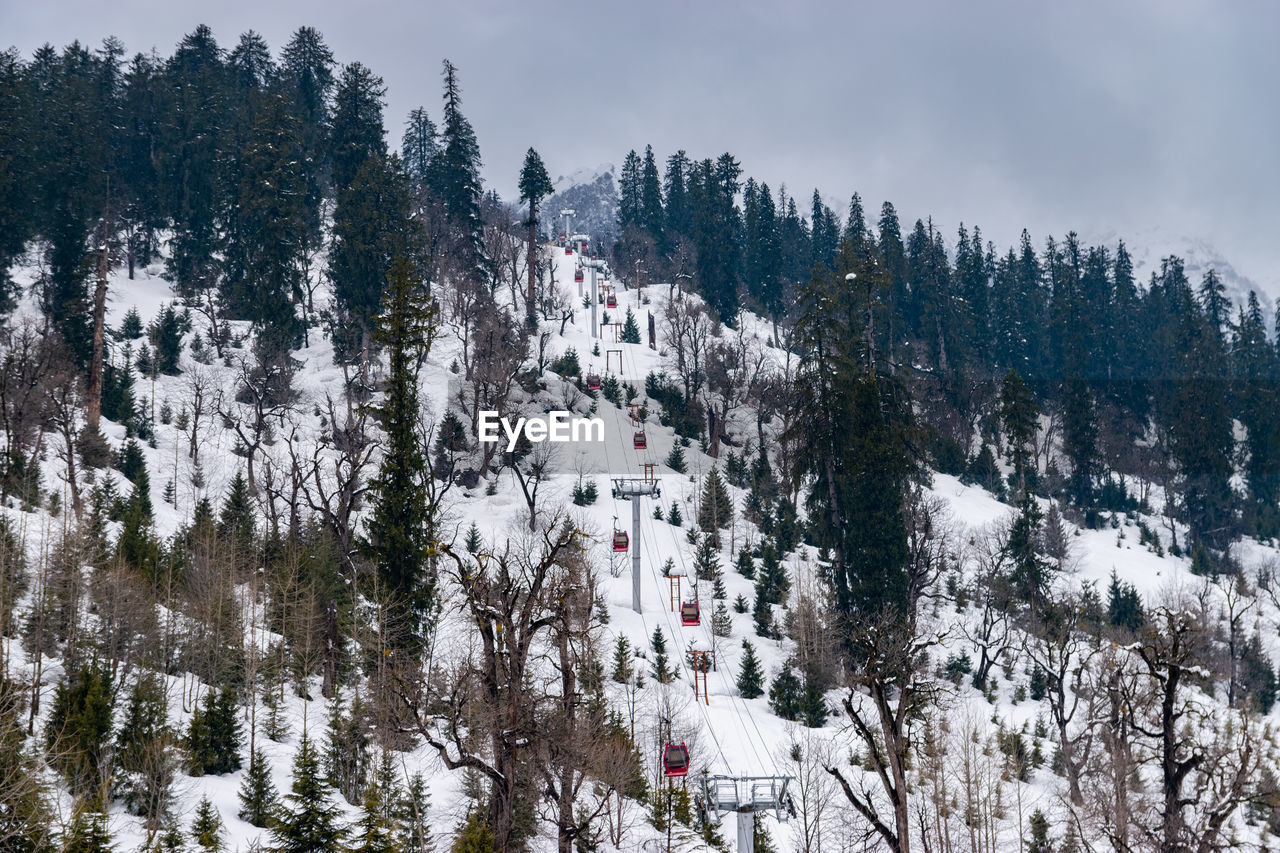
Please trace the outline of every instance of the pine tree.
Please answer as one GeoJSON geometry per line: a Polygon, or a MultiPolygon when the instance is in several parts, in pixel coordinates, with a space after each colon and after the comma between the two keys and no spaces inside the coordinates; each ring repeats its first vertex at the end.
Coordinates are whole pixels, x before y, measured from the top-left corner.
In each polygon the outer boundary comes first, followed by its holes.
{"type": "Polygon", "coordinates": [[[492,832],[484,820],[481,810],[477,808],[470,811],[463,825],[458,828],[455,839],[450,847],[451,853],[496,853],[495,840],[492,832]]]}
{"type": "Polygon", "coordinates": [[[483,546],[483,539],[480,531],[475,522],[472,522],[466,535],[464,546],[468,552],[474,555],[479,554],[483,546]]]}
{"type": "Polygon", "coordinates": [[[612,679],[616,682],[625,684],[629,683],[634,674],[634,669],[632,659],[633,655],[629,640],[625,635],[619,634],[615,646],[613,657],[612,679]]]}
{"type": "Polygon", "coordinates": [[[300,129],[282,97],[261,98],[262,109],[255,119],[247,143],[235,161],[226,194],[232,201],[228,223],[221,245],[224,272],[219,283],[223,306],[232,318],[250,320],[259,331],[263,341],[278,349],[290,348],[301,341],[303,326],[295,310],[304,289],[302,260],[307,248],[307,182],[300,129]]]}
{"type": "Polygon", "coordinates": [[[536,282],[538,234],[538,211],[541,200],[555,191],[540,155],[531,147],[527,152],[519,177],[520,200],[528,205],[528,214],[526,222],[528,229],[528,256],[527,260],[528,286],[526,297],[526,315],[529,328],[534,329],[537,323],[535,286],[536,282]]]}
{"type": "Polygon", "coordinates": [[[343,67],[334,95],[330,128],[330,160],[334,185],[340,190],[352,183],[357,172],[368,158],[386,156],[385,132],[383,118],[386,90],[383,80],[360,62],[353,62],[343,67]]]}
{"type": "Polygon", "coordinates": [[[653,660],[651,674],[659,683],[668,684],[675,675],[671,669],[666,644],[666,640],[661,627],[655,627],[651,640],[651,647],[653,654],[653,660]]]}
{"type": "Polygon", "coordinates": [[[335,693],[329,712],[328,727],[328,738],[324,759],[328,780],[349,803],[356,804],[361,800],[362,787],[368,773],[371,760],[371,744],[369,723],[363,700],[357,695],[352,701],[348,713],[344,713],[341,693],[335,693]]]}
{"type": "Polygon", "coordinates": [[[399,826],[398,841],[401,853],[433,853],[435,847],[428,818],[430,799],[421,773],[415,773],[396,802],[395,812],[399,826]]]}
{"type": "Polygon", "coordinates": [[[975,484],[990,492],[999,499],[1003,499],[1005,490],[991,445],[984,443],[979,452],[969,463],[965,477],[966,482],[975,484]]]}
{"type": "Polygon", "coordinates": [[[755,596],[753,608],[753,621],[757,635],[764,638],[774,637],[775,632],[772,607],[765,585],[761,579],[757,579],[755,586],[755,596]]]}
{"type": "Polygon", "coordinates": [[[633,148],[624,158],[619,175],[619,191],[618,224],[620,231],[624,231],[630,227],[639,227],[642,223],[641,200],[641,159],[633,148]]]}
{"type": "Polygon", "coordinates": [[[153,580],[157,577],[160,555],[160,546],[153,530],[153,510],[150,497],[149,477],[144,465],[135,475],[134,486],[121,512],[121,531],[116,544],[117,556],[121,562],[138,570],[143,576],[153,580]]]}
{"type": "Polygon", "coordinates": [[[100,802],[95,799],[77,809],[62,849],[62,853],[111,853],[115,849],[111,842],[110,832],[107,823],[107,817],[100,802]]]}
{"type": "Polygon", "coordinates": [[[170,753],[175,737],[167,722],[167,702],[159,678],[141,674],[131,688],[124,716],[115,738],[113,783],[115,795],[123,800],[131,813],[147,818],[150,825],[156,825],[168,809],[171,787],[174,777],[174,760],[170,753]]]}
{"type": "Polygon", "coordinates": [[[730,525],[733,518],[733,505],[726,486],[717,469],[713,467],[704,479],[698,515],[699,526],[704,532],[713,533],[730,525]]]}
{"type": "Polygon", "coordinates": [[[335,310],[333,320],[334,358],[337,363],[358,364],[375,348],[378,316],[383,309],[384,295],[390,286],[389,272],[398,257],[414,257],[421,249],[412,215],[412,199],[408,177],[398,169],[395,161],[376,154],[361,160],[350,182],[339,189],[333,215],[332,236],[329,248],[328,273],[334,286],[335,310]]]}
{"type": "Polygon", "coordinates": [[[763,683],[764,677],[762,668],[753,646],[748,641],[743,640],[743,656],[741,660],[738,677],[736,685],[744,699],[752,699],[763,695],[763,683]]]}
{"type": "Polygon", "coordinates": [[[223,840],[224,828],[219,814],[207,797],[202,797],[197,807],[196,814],[191,825],[191,835],[198,848],[206,853],[219,853],[226,848],[223,840]]]}
{"type": "Polygon", "coordinates": [[[131,306],[122,319],[120,327],[116,333],[116,337],[125,341],[136,340],[142,336],[143,332],[143,327],[141,318],[136,306],[131,306]]]}
{"type": "Polygon", "coordinates": [[[1108,590],[1107,617],[1110,624],[1121,628],[1131,633],[1136,632],[1145,624],[1145,615],[1140,595],[1133,585],[1120,581],[1114,569],[1108,590]]]}
{"type": "Polygon", "coordinates": [[[234,689],[210,688],[205,695],[203,705],[195,710],[190,721],[184,744],[187,750],[193,775],[213,774],[220,775],[239,770],[241,763],[239,752],[241,735],[238,711],[234,689]]]}
{"type": "Polygon", "coordinates": [[[329,103],[334,84],[335,57],[318,30],[303,25],[297,29],[281,53],[281,78],[286,95],[291,102],[291,111],[298,117],[301,158],[305,183],[304,197],[306,213],[305,227],[312,240],[318,238],[320,227],[321,179],[327,160],[327,129],[329,122],[329,103]]]}
{"type": "Polygon", "coordinates": [[[267,828],[272,824],[279,804],[277,791],[271,777],[269,763],[261,749],[255,749],[251,754],[248,768],[238,793],[241,806],[237,816],[256,827],[267,828]]]}
{"type": "MultiPolygon", "coordinates": [[[[26,728],[21,699],[23,688],[10,679],[0,679],[0,779],[6,779],[4,805],[0,809],[0,838],[4,838],[14,853],[53,853],[57,848],[54,835],[56,822],[50,808],[51,792],[45,783],[43,759],[39,760],[26,748],[26,728]]],[[[5,525],[0,525],[1,534],[5,525]]]]}
{"type": "Polygon", "coordinates": [[[802,705],[803,685],[795,673],[789,668],[784,668],[774,679],[769,690],[769,704],[774,713],[785,720],[793,721],[798,720],[802,712],[802,705]]]}
{"type": "Polygon", "coordinates": [[[1036,433],[1036,420],[1038,411],[1029,391],[1016,371],[1010,371],[1002,382],[999,405],[1000,418],[1005,432],[1008,458],[1014,470],[1012,483],[1021,499],[1034,484],[1035,471],[1031,468],[1032,446],[1036,433]]]}
{"type": "Polygon", "coordinates": [[[723,600],[718,600],[711,618],[711,628],[713,636],[722,637],[729,637],[732,633],[732,619],[726,606],[723,600]]]}
{"type": "Polygon", "coordinates": [[[385,791],[375,777],[366,785],[360,818],[356,826],[357,837],[354,844],[348,848],[351,853],[400,853],[400,848],[395,839],[395,826],[389,815],[390,810],[385,791]]]}
{"type": "Polygon", "coordinates": [[[113,710],[111,696],[110,674],[106,666],[95,661],[71,670],[58,685],[45,729],[45,742],[54,765],[69,783],[73,792],[82,793],[94,790],[100,783],[111,731],[113,710]]]}
{"type": "Polygon", "coordinates": [[[715,580],[721,573],[719,562],[719,552],[713,536],[708,534],[699,537],[693,557],[696,579],[701,580],[715,580]]]}
{"type": "Polygon", "coordinates": [[[758,574],[759,584],[763,586],[768,601],[772,604],[783,604],[788,596],[790,588],[790,581],[785,568],[772,541],[766,540],[760,547],[761,562],[758,574]]]}
{"type": "Polygon", "coordinates": [[[467,255],[463,268],[481,280],[488,280],[488,263],[483,251],[483,237],[480,207],[482,184],[479,173],[481,161],[479,148],[473,128],[461,111],[461,95],[455,66],[445,59],[443,70],[445,84],[443,118],[441,133],[442,149],[438,162],[436,191],[442,201],[448,219],[463,237],[463,248],[467,255]]]}
{"type": "Polygon", "coordinates": [[[657,246],[661,247],[665,245],[664,225],[665,219],[660,178],[652,146],[646,145],[639,181],[639,223],[647,230],[657,246]]]}
{"type": "Polygon", "coordinates": [[[667,523],[675,527],[681,527],[683,523],[683,517],[677,502],[673,501],[669,509],[666,517],[667,523]]]}
{"type": "Polygon", "coordinates": [[[799,715],[804,725],[809,728],[821,728],[825,723],[829,714],[820,684],[815,674],[811,672],[805,675],[802,693],[799,700],[799,715]]]}
{"type": "Polygon", "coordinates": [[[371,486],[371,517],[368,524],[368,545],[384,587],[412,623],[403,635],[392,639],[392,646],[409,647],[425,639],[434,598],[434,573],[429,556],[433,522],[423,485],[427,476],[426,450],[419,437],[417,366],[430,347],[434,324],[434,311],[422,307],[417,273],[408,261],[398,258],[389,276],[391,284],[385,298],[380,333],[389,350],[390,362],[385,403],[379,408],[385,434],[384,453],[379,471],[371,486]]]}
{"type": "Polygon", "coordinates": [[[736,567],[737,572],[742,576],[748,579],[754,579],[755,575],[755,565],[750,551],[745,548],[739,549],[736,567]]]}
{"type": "Polygon", "coordinates": [[[417,107],[410,112],[402,139],[401,156],[406,171],[418,189],[434,185],[434,172],[439,154],[439,139],[436,127],[424,107],[417,107]]]}
{"type": "Polygon", "coordinates": [[[639,327],[632,309],[628,307],[626,312],[624,324],[621,336],[622,343],[638,344],[641,343],[639,327]]]}
{"type": "Polygon", "coordinates": [[[186,839],[177,820],[171,820],[164,832],[159,839],[157,848],[160,853],[185,853],[187,849],[186,839]]]}
{"type": "Polygon", "coordinates": [[[253,542],[255,533],[255,520],[256,512],[249,492],[247,480],[238,469],[229,486],[221,508],[218,526],[218,531],[221,536],[229,538],[242,545],[248,545],[253,542]]]}
{"type": "Polygon", "coordinates": [[[343,843],[347,832],[341,821],[341,809],[331,801],[331,791],[322,774],[319,758],[308,736],[304,734],[294,761],[291,792],[285,796],[288,804],[281,809],[276,824],[270,828],[274,844],[267,849],[272,853],[346,853],[343,843]]]}
{"type": "Polygon", "coordinates": [[[1280,377],[1280,354],[1268,341],[1263,314],[1257,295],[1250,291],[1246,306],[1240,310],[1231,347],[1232,373],[1235,379],[1235,399],[1240,421],[1247,431],[1248,458],[1244,468],[1250,494],[1244,520],[1259,536],[1273,536],[1280,532],[1280,511],[1276,507],[1280,492],[1280,394],[1276,385],[1280,377]]]}
{"type": "Polygon", "coordinates": [[[1054,847],[1048,836],[1050,825],[1048,819],[1041,809],[1035,809],[1030,816],[1028,823],[1029,837],[1026,841],[1026,853],[1053,853],[1054,847]]]}
{"type": "Polygon", "coordinates": [[[169,303],[161,311],[149,329],[151,343],[154,347],[157,371],[161,374],[171,376],[177,375],[181,372],[178,366],[182,348],[183,335],[189,325],[176,310],[173,303],[169,303]]]}

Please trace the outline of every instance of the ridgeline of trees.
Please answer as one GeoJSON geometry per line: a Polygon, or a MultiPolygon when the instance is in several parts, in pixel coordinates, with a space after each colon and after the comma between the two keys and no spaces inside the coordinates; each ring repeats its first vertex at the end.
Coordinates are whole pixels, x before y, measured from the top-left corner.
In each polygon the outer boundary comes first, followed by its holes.
{"type": "MultiPolygon", "coordinates": [[[[1239,533],[1280,536],[1280,351],[1255,292],[1241,305],[1231,305],[1218,274],[1210,269],[1198,283],[1189,281],[1180,258],[1168,257],[1146,283],[1135,280],[1132,258],[1122,241],[1114,248],[1083,245],[1074,233],[1037,248],[1025,230],[1018,246],[1003,249],[983,240],[980,228],[959,227],[951,244],[931,220],[917,220],[905,236],[895,206],[885,201],[876,224],[869,224],[859,195],[853,195],[844,221],[814,193],[805,217],[794,198],[748,178],[730,154],[694,162],[683,150],[667,157],[661,178],[652,147],[627,153],[620,175],[619,240],[613,250],[617,267],[625,271],[641,260],[651,279],[689,280],[723,323],[750,309],[773,321],[778,342],[825,362],[814,377],[830,376],[829,361],[860,364],[900,386],[885,403],[902,410],[908,393],[923,428],[916,455],[945,473],[976,476],[987,454],[1000,455],[999,394],[1006,377],[1016,373],[1048,425],[1039,442],[1060,444],[1063,459],[1035,489],[1065,499],[1094,525],[1100,512],[1128,510],[1149,497],[1139,480],[1167,489],[1189,529],[1190,541],[1176,543],[1183,550],[1205,549],[1218,557],[1239,533]],[[1232,474],[1240,474],[1244,488],[1232,487],[1232,474]],[[822,349],[823,334],[835,344],[822,349]],[[1232,422],[1243,428],[1237,441],[1232,422]]],[[[799,389],[800,394],[828,394],[819,380],[799,389]]],[[[852,414],[844,410],[836,419],[847,424],[852,414]]]]}

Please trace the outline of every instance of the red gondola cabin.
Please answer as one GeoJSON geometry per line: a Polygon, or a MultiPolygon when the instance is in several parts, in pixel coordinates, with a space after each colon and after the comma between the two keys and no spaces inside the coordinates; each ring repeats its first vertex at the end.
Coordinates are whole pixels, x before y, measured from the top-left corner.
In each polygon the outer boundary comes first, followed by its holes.
{"type": "Polygon", "coordinates": [[[615,530],[613,536],[613,550],[620,553],[628,551],[629,545],[629,537],[626,531],[619,530],[615,530]]]}
{"type": "Polygon", "coordinates": [[[618,303],[615,295],[611,293],[606,297],[606,308],[616,308],[618,303]]]}
{"type": "Polygon", "coordinates": [[[564,250],[566,255],[572,255],[573,250],[571,246],[569,245],[565,245],[564,250]]]}
{"type": "Polygon", "coordinates": [[[584,274],[583,270],[579,269],[575,271],[574,279],[576,283],[580,283],[584,281],[584,274]]]}
{"type": "Polygon", "coordinates": [[[681,606],[680,613],[682,625],[687,626],[696,626],[700,624],[700,605],[695,601],[684,601],[681,606]]]}
{"type": "Polygon", "coordinates": [[[662,759],[664,777],[685,777],[689,770],[689,750],[684,742],[677,744],[664,744],[662,759]]]}
{"type": "Polygon", "coordinates": [[[588,373],[586,380],[587,388],[591,391],[596,391],[600,390],[602,383],[601,376],[597,373],[588,373]]]}

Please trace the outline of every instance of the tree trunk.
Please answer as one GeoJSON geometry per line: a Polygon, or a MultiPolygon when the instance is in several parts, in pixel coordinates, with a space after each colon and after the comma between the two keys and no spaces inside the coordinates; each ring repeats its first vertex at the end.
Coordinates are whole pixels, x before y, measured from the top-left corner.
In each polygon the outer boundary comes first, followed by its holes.
{"type": "Polygon", "coordinates": [[[107,222],[107,215],[104,211],[101,230],[102,234],[97,269],[97,281],[94,294],[92,356],[90,373],[87,385],[87,431],[91,434],[97,434],[99,430],[101,407],[105,320],[105,304],[109,266],[107,222]]]}
{"type": "Polygon", "coordinates": [[[536,308],[536,256],[537,252],[536,229],[536,215],[537,199],[530,198],[529,223],[528,258],[527,264],[528,272],[527,312],[529,330],[535,329],[537,325],[536,308]]]}

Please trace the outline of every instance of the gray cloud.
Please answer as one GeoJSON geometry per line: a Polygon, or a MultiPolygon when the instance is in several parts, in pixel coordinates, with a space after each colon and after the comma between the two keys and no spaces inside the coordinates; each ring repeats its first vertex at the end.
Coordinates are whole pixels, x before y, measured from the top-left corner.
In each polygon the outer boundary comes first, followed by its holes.
{"type": "Polygon", "coordinates": [[[153,4],[133,0],[44,4],[1,0],[2,39],[28,54],[41,43],[92,42],[114,33],[133,51],[154,48],[165,54],[199,22],[208,23],[228,48],[245,29],[257,29],[277,50],[300,23],[319,27],[341,61],[361,60],[383,75],[390,89],[387,122],[394,142],[408,110],[419,103],[439,114],[441,58],[448,57],[460,68],[465,110],[477,129],[489,184],[511,196],[524,149],[537,146],[553,174],[620,160],[627,150],[651,142],[660,157],[682,147],[698,158],[732,150],[749,173],[806,200],[815,185],[841,209],[856,189],[871,209],[890,198],[906,221],[932,214],[949,233],[964,219],[1004,246],[1026,225],[1038,240],[1046,233],[1131,234],[1134,241],[1157,225],[1161,234],[1204,238],[1234,260],[1237,269],[1280,296],[1280,255],[1271,232],[1280,182],[1275,146],[1280,124],[1274,93],[1280,74],[1280,55],[1271,44],[1280,30],[1280,5],[1267,2],[1208,3],[1186,0],[1056,3],[996,2],[772,2],[520,3],[261,3],[153,4]]]}

